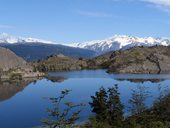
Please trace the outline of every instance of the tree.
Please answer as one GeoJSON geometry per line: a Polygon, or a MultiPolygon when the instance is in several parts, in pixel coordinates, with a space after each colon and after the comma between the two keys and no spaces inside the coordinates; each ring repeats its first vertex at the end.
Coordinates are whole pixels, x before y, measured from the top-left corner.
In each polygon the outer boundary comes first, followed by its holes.
{"type": "Polygon", "coordinates": [[[92,112],[96,114],[96,120],[98,121],[102,121],[102,122],[107,120],[107,96],[108,98],[107,93],[105,89],[106,88],[101,87],[98,92],[96,92],[95,96],[91,96],[92,100],[91,104],[90,102],[89,104],[90,104],[92,108],[92,112]]]}
{"type": "Polygon", "coordinates": [[[140,85],[136,88],[138,89],[132,90],[132,96],[130,100],[129,99],[130,106],[131,104],[129,111],[130,109],[130,113],[131,113],[129,121],[131,122],[131,120],[133,120],[133,124],[137,124],[137,126],[142,126],[147,127],[149,120],[152,119],[152,115],[148,114],[147,111],[148,110],[146,104],[145,105],[146,100],[150,97],[149,93],[150,94],[147,90],[147,87],[143,86],[144,85],[140,85]]]}
{"type": "Polygon", "coordinates": [[[61,106],[60,106],[62,102],[62,101],[65,97],[66,96],[69,94],[70,90],[63,90],[65,91],[61,91],[61,95],[59,97],[49,98],[49,99],[53,105],[53,108],[51,109],[47,109],[47,113],[48,112],[50,117],[52,117],[52,119],[51,120],[47,119],[43,119],[42,122],[44,125],[50,128],[74,128],[76,127],[75,120],[76,122],[79,118],[79,115],[82,110],[83,109],[75,110],[75,108],[76,108],[84,106],[85,105],[81,103],[79,104],[74,104],[71,102],[65,102],[64,105],[65,105],[64,110],[61,110],[61,106]]]}
{"type": "Polygon", "coordinates": [[[120,100],[120,93],[118,91],[118,85],[113,86],[115,87],[109,88],[108,89],[108,99],[107,103],[108,109],[108,118],[109,124],[115,127],[116,128],[121,128],[123,125],[123,121],[124,119],[123,114],[123,110],[124,106],[122,104],[120,100]]]}
{"type": "Polygon", "coordinates": [[[36,70],[42,72],[47,72],[48,71],[47,67],[45,63],[38,63],[35,67],[36,70]]]}
{"type": "Polygon", "coordinates": [[[164,98],[163,96],[161,100],[157,100],[154,104],[152,109],[155,119],[161,121],[166,122],[170,122],[170,94],[168,95],[168,94],[164,96],[164,98]]]}
{"type": "Polygon", "coordinates": [[[91,97],[92,99],[92,103],[90,103],[90,104],[92,108],[92,113],[93,111],[96,115],[95,117],[97,122],[101,122],[98,125],[104,124],[105,126],[106,124],[111,126],[115,128],[121,128],[123,125],[123,119],[124,121],[123,112],[123,105],[121,104],[120,97],[120,93],[118,91],[118,85],[114,85],[114,87],[110,88],[106,91],[106,89],[102,87],[100,88],[98,92],[96,92],[96,95],[91,97]]]}
{"type": "Polygon", "coordinates": [[[138,86],[136,90],[132,90],[132,96],[130,100],[129,101],[130,105],[131,105],[130,109],[131,115],[136,115],[140,114],[146,110],[147,109],[147,105],[146,107],[145,102],[149,97],[150,96],[148,90],[147,92],[147,88],[143,86],[138,86]]]}

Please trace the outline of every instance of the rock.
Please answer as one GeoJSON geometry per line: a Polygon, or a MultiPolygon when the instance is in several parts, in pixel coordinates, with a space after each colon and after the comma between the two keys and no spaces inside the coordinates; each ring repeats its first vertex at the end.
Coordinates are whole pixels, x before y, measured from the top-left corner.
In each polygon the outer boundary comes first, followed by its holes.
{"type": "Polygon", "coordinates": [[[9,50],[5,48],[0,48],[0,79],[20,79],[28,77],[36,77],[44,75],[44,73],[36,72],[33,71],[34,68],[23,59],[22,58],[17,56],[16,54],[9,50]]]}
{"type": "Polygon", "coordinates": [[[51,56],[46,59],[43,60],[34,64],[36,68],[38,71],[49,72],[64,71],[79,70],[80,70],[87,67],[87,63],[86,60],[82,59],[78,59],[72,58],[62,55],[63,56],[59,55],[54,55],[56,56],[51,56]]]}
{"type": "Polygon", "coordinates": [[[19,67],[24,69],[25,68],[30,68],[26,61],[16,55],[16,54],[9,50],[5,48],[0,48],[0,68],[4,70],[2,71],[6,71],[12,68],[14,68],[19,67]]]}
{"type": "Polygon", "coordinates": [[[168,46],[154,46],[152,47],[137,47],[126,50],[122,50],[111,52],[105,54],[92,59],[88,65],[88,67],[93,68],[104,68],[108,69],[108,72],[111,73],[119,73],[142,74],[153,74],[166,73],[170,73],[170,47],[168,46]]]}
{"type": "Polygon", "coordinates": [[[111,56],[110,55],[110,60],[108,60],[110,64],[108,68],[108,72],[122,73],[141,74],[153,74],[166,73],[170,73],[170,47],[162,46],[155,46],[153,47],[138,47],[127,50],[125,50],[115,53],[117,52],[113,52],[111,56]]]}

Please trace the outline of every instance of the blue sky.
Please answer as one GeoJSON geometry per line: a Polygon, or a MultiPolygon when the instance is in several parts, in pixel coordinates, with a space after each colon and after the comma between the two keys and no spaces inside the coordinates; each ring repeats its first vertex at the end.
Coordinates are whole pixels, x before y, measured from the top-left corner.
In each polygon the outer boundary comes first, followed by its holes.
{"type": "Polygon", "coordinates": [[[125,34],[135,36],[143,37],[147,36],[160,37],[170,37],[170,0],[0,0],[0,32],[3,32],[19,36],[40,38],[54,41],[58,43],[63,43],[80,42],[98,39],[103,39],[112,36],[116,34],[125,34]]]}

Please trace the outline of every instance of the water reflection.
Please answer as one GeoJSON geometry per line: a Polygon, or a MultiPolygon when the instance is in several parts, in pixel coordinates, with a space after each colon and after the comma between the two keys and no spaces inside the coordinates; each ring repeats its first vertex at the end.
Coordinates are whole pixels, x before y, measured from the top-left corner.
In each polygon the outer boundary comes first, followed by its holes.
{"type": "Polygon", "coordinates": [[[143,83],[148,82],[155,83],[159,83],[166,80],[167,79],[117,79],[115,80],[122,81],[127,81],[135,83],[143,83]]]}
{"type": "Polygon", "coordinates": [[[137,83],[141,83],[148,82],[157,83],[170,79],[170,74],[110,74],[106,73],[106,70],[84,70],[80,71],[64,72],[53,72],[49,73],[50,78],[46,78],[50,80],[53,82],[62,82],[67,79],[78,78],[91,78],[96,79],[94,78],[99,78],[103,79],[104,78],[108,78],[120,81],[127,81],[137,83]]]}
{"type": "MultiPolygon", "coordinates": [[[[52,77],[39,80],[35,83],[34,82],[35,79],[29,79],[14,83],[0,83],[0,127],[5,128],[13,128],[11,127],[21,128],[37,126],[41,125],[40,119],[47,117],[46,108],[50,108],[50,103],[42,98],[45,97],[53,97],[59,94],[64,89],[72,90],[71,94],[64,100],[69,101],[76,103],[87,103],[91,100],[90,96],[94,95],[97,90],[102,86],[106,88],[111,87],[115,84],[118,84],[122,103],[125,105],[128,105],[128,101],[131,96],[132,89],[136,89],[138,85],[142,85],[148,88],[148,91],[151,92],[152,97],[147,100],[147,105],[151,105],[155,99],[159,95],[158,90],[159,85],[164,88],[166,86],[170,88],[170,75],[139,75],[117,74],[108,74],[103,70],[86,70],[82,71],[65,72],[55,73],[48,73],[52,77]]],[[[91,108],[87,105],[80,116],[82,121],[87,119],[91,113],[91,108]]]]}
{"type": "Polygon", "coordinates": [[[60,83],[64,81],[65,79],[66,81],[66,78],[62,76],[47,76],[46,79],[52,82],[59,82],[60,83]]]}
{"type": "Polygon", "coordinates": [[[25,79],[17,81],[0,81],[0,101],[3,101],[7,100],[12,97],[19,92],[23,91],[25,87],[29,85],[30,83],[35,82],[36,82],[36,79],[34,78],[28,78],[26,79],[25,79]]]}

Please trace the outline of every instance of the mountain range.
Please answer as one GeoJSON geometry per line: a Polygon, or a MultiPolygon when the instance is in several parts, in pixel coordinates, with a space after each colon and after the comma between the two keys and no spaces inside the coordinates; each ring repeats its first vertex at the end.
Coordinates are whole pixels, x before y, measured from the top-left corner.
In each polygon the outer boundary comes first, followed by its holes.
{"type": "Polygon", "coordinates": [[[95,51],[90,50],[66,46],[65,45],[57,44],[55,42],[43,40],[42,39],[30,38],[19,37],[13,36],[5,33],[1,33],[3,34],[0,34],[0,47],[4,47],[9,49],[19,56],[23,58],[28,61],[35,61],[46,58],[47,56],[59,54],[63,54],[67,56],[77,58],[81,57],[86,58],[92,57],[96,55],[95,51]]]}
{"type": "Polygon", "coordinates": [[[13,36],[5,33],[1,33],[3,34],[0,34],[0,46],[3,47],[7,48],[11,50],[21,57],[28,61],[35,61],[37,60],[46,58],[48,56],[53,55],[62,54],[66,56],[77,58],[81,57],[88,58],[92,57],[106,53],[110,51],[114,51],[123,49],[128,49],[134,47],[141,46],[148,47],[156,45],[170,46],[170,38],[163,38],[145,37],[143,38],[135,36],[121,35],[115,35],[112,37],[101,40],[97,40],[80,43],[59,44],[55,42],[41,39],[33,38],[29,37],[29,38],[13,36]]]}
{"type": "Polygon", "coordinates": [[[123,49],[127,49],[132,47],[143,46],[148,47],[152,46],[157,45],[169,46],[170,44],[170,38],[158,38],[148,37],[142,38],[134,36],[120,35],[115,35],[115,36],[102,40],[97,40],[86,42],[81,43],[77,43],[67,44],[68,46],[82,48],[92,50],[98,53],[99,54],[106,53],[106,52],[118,50],[123,49]]]}

